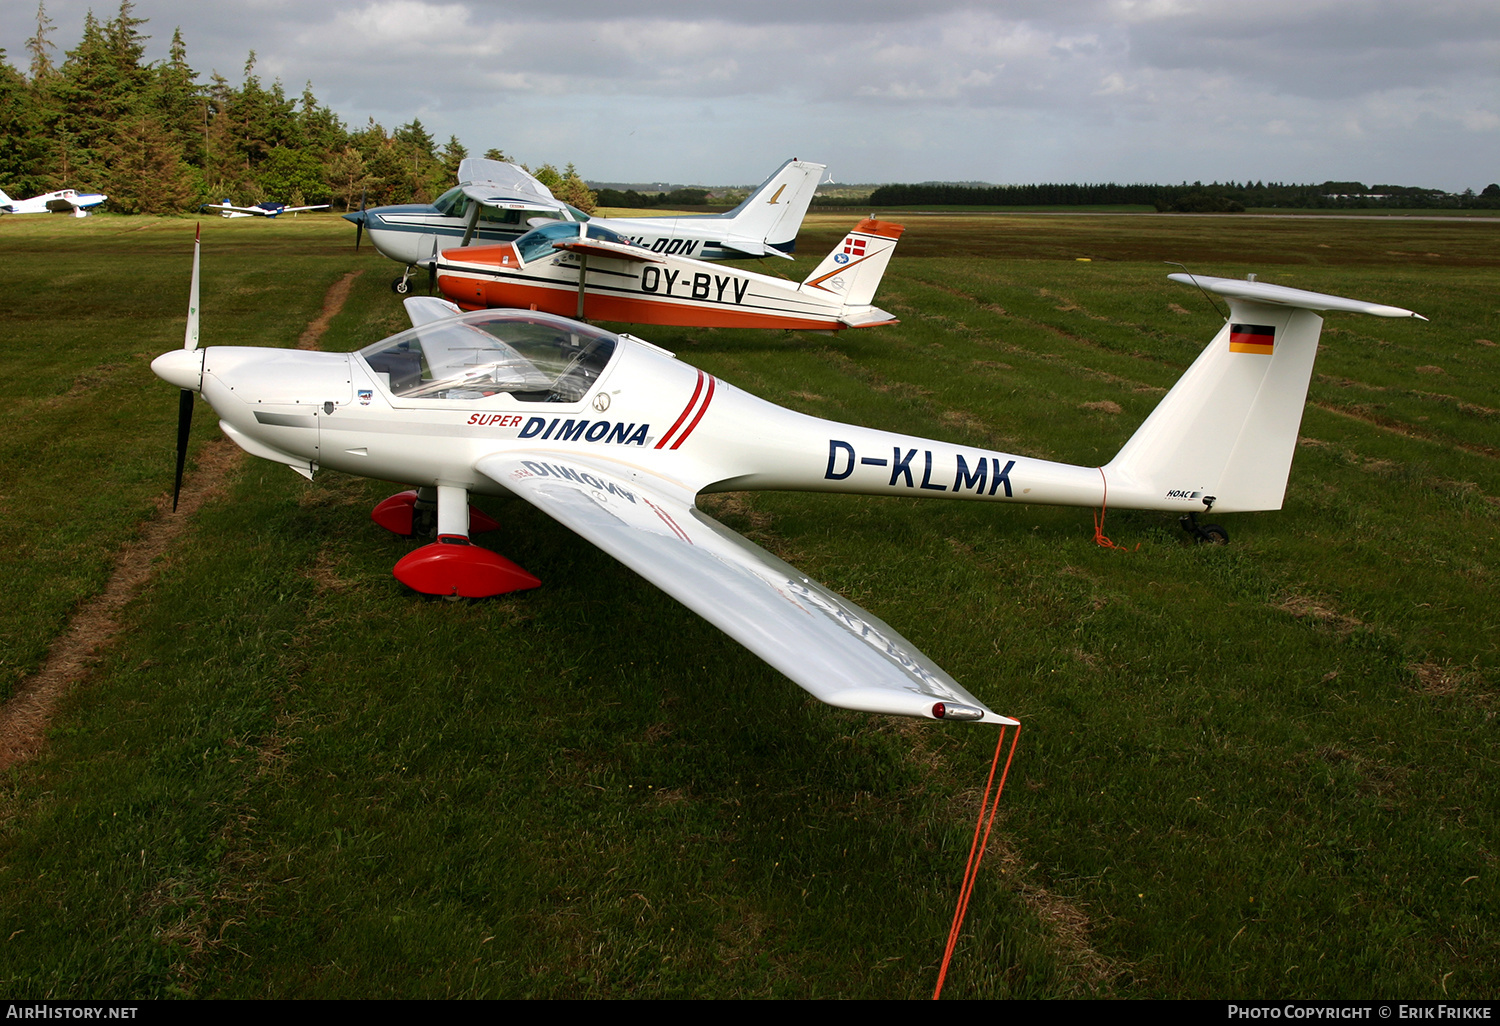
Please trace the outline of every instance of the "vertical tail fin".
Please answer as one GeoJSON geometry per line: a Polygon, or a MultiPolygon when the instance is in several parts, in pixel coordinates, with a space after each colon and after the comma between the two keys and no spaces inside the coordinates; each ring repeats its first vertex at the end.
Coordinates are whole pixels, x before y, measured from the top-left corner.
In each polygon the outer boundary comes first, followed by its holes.
{"type": "Polygon", "coordinates": [[[904,227],[900,225],[867,218],[861,222],[843,238],[799,287],[801,291],[818,291],[834,293],[842,297],[845,307],[867,306],[871,303],[904,227]]]}
{"type": "Polygon", "coordinates": [[[1231,309],[1228,321],[1104,471],[1110,505],[1135,508],[1201,511],[1209,501],[1217,512],[1281,509],[1323,321],[1319,311],[1359,312],[1387,317],[1419,317],[1411,311],[1250,281],[1173,274],[1168,277],[1226,296],[1231,309]]]}
{"type": "Polygon", "coordinates": [[[735,240],[762,245],[786,255],[794,251],[796,238],[826,165],[800,161],[794,158],[786,162],[735,209],[722,216],[731,221],[729,245],[735,240]]]}

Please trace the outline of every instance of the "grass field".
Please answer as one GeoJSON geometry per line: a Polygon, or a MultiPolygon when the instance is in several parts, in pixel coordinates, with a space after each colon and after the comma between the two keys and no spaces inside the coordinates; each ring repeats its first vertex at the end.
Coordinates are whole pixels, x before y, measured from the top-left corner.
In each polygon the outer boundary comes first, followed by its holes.
{"type": "MultiPolygon", "coordinates": [[[[1491,997],[1500,968],[1500,699],[1500,613],[1495,604],[1500,493],[1500,225],[1486,222],[1135,217],[913,218],[876,301],[903,323],[834,337],[763,332],[636,329],[691,363],[796,410],[893,430],[1092,465],[1110,458],[1221,321],[1196,292],[1167,282],[1164,262],[1409,307],[1432,323],[1330,317],[1282,512],[1225,516],[1229,547],[1192,547],[1167,515],[1110,510],[1105,531],[1130,552],[1097,548],[1087,510],[782,493],[712,496],[705,509],[895,626],[992,707],[1026,724],[945,997],[1491,997]]],[[[986,730],[858,715],[823,707],[712,628],[521,501],[481,502],[506,528],[488,543],[544,579],[540,590],[484,603],[426,601],[397,584],[388,571],[410,546],[367,519],[392,485],[324,473],[311,485],[285,468],[246,458],[126,610],[126,625],[53,719],[44,753],[0,782],[0,979],[13,997],[921,997],[931,994],[994,736],[986,730]]],[[[0,219],[11,298],[0,318],[0,507],[10,528],[0,600],[0,689],[22,685],[170,488],[176,396],[147,369],[150,357],[181,344],[193,221],[110,217],[0,219]]],[[[293,345],[343,274],[365,270],[321,345],[352,350],[406,323],[388,284],[397,267],[353,243],[347,223],[317,215],[271,222],[204,221],[203,344],[293,345]]],[[[768,268],[800,279],[857,215],[817,213],[802,232],[799,264],[768,268]]],[[[200,403],[193,453],[218,432],[200,403]]]]}

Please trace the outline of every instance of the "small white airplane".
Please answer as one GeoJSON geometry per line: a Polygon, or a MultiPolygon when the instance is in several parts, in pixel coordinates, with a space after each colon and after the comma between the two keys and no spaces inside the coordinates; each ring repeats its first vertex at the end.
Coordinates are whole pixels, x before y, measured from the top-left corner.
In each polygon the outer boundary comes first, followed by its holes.
{"type": "Polygon", "coordinates": [[[896,323],[895,316],[870,304],[904,227],[866,218],[847,234],[802,283],[635,246],[600,223],[553,223],[533,230],[512,243],[443,250],[431,266],[440,290],[464,310],[492,307],[530,308],[583,319],[697,327],[738,327],[831,331],[896,323]]]}
{"type": "Polygon", "coordinates": [[[406,266],[403,274],[392,282],[393,291],[405,296],[410,290],[409,278],[417,267],[433,260],[439,251],[452,248],[508,242],[549,221],[588,222],[609,228],[635,244],[659,253],[717,260],[772,256],[791,258],[797,234],[826,165],[789,159],[734,210],[722,214],[628,218],[593,217],[555,198],[548,188],[515,164],[470,157],[459,164],[459,184],[430,204],[408,204],[365,209],[342,216],[357,225],[356,248],[366,229],[380,254],[406,266]]]}
{"type": "Polygon", "coordinates": [[[218,211],[226,218],[260,217],[274,218],[282,214],[294,214],[307,211],[328,209],[331,204],[292,207],[285,204],[270,202],[263,202],[244,207],[234,205],[226,198],[222,204],[206,204],[203,209],[218,211]]]}
{"type": "Polygon", "coordinates": [[[1171,275],[1229,299],[1230,319],[1116,457],[1103,467],[1074,466],[839,423],[786,410],[706,374],[643,340],[538,311],[490,310],[457,314],[451,303],[424,296],[405,301],[414,327],[350,354],[240,347],[198,348],[198,273],[196,250],[186,342],[152,362],[155,374],[181,389],[176,488],[180,485],[195,392],[212,405],[222,430],[246,452],[288,466],[309,479],[322,468],[415,485],[375,507],[376,523],[407,536],[435,517],[436,540],[403,557],[394,576],[420,593],[480,598],[538,586],[538,578],[498,554],[471,544],[470,534],[498,526],[470,510],[469,493],[517,496],[601,548],[720,628],[822,701],[851,710],[1008,724],[888,625],[699,511],[694,499],[710,492],[779,489],[1100,507],[1196,512],[1280,509],[1325,310],[1414,318],[1411,311],[1250,281],[1171,275]]]}
{"type": "Polygon", "coordinates": [[[76,217],[87,217],[92,208],[106,201],[108,196],[100,194],[81,194],[72,189],[65,189],[22,200],[14,200],[0,189],[0,214],[70,213],[76,217]]]}

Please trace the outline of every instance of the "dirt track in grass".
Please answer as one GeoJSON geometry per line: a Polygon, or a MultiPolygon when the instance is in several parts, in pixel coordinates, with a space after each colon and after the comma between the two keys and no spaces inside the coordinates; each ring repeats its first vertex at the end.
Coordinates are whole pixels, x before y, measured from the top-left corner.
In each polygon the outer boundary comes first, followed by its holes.
{"type": "MultiPolygon", "coordinates": [[[[42,749],[48,724],[59,700],[86,677],[101,651],[119,634],[119,613],[151,577],[157,558],[171,548],[186,530],[192,518],[205,503],[221,494],[229,475],[239,463],[243,452],[227,439],[220,438],[202,447],[195,472],[185,478],[176,512],[172,511],[170,495],[164,494],[157,499],[155,515],[145,523],[139,537],[121,548],[109,581],[100,592],[82,604],[53,645],[41,670],[19,685],[13,697],[0,708],[0,771],[33,758],[42,749]]],[[[360,271],[346,274],[328,289],[321,311],[298,338],[298,349],[314,350],[334,317],[340,312],[360,271]]]]}

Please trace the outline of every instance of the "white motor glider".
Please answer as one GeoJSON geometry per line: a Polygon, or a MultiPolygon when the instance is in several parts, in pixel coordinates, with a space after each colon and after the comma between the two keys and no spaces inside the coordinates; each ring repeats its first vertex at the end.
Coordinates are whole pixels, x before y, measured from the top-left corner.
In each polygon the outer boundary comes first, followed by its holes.
{"type": "Polygon", "coordinates": [[[847,234],[802,283],[681,256],[655,253],[594,222],[586,224],[555,223],[537,228],[510,244],[444,250],[431,266],[440,290],[462,308],[519,307],[594,320],[697,327],[732,327],[830,331],[897,323],[895,316],[870,304],[904,227],[866,218],[847,234]]]}
{"type": "Polygon", "coordinates": [[[206,204],[203,209],[216,211],[226,218],[259,217],[273,219],[282,214],[296,214],[301,212],[328,209],[331,204],[325,204],[295,207],[284,204],[267,201],[243,207],[233,204],[226,198],[222,204],[206,204]]]}
{"type": "Polygon", "coordinates": [[[79,218],[88,216],[92,208],[106,201],[108,197],[102,194],[81,194],[72,189],[65,189],[22,200],[13,200],[0,189],[0,214],[29,214],[46,213],[69,214],[79,218]]]}
{"type": "Polygon", "coordinates": [[[1320,310],[1411,317],[1409,311],[1252,282],[1173,275],[1229,298],[1228,322],[1115,459],[1103,467],[1074,466],[828,421],[790,411],[737,389],[641,340],[538,311],[488,310],[456,315],[451,303],[425,297],[406,300],[415,327],[350,354],[237,347],[198,348],[196,256],[187,342],[152,362],[155,374],[180,388],[178,487],[195,392],[213,407],[223,431],[248,453],[287,465],[309,479],[322,468],[417,486],[382,502],[372,515],[380,525],[407,536],[435,514],[436,539],[400,560],[395,576],[421,593],[482,597],[538,586],[537,578],[495,553],[471,544],[470,535],[498,525],[468,506],[468,493],[518,496],[596,545],[713,623],[821,700],[846,709],[1007,724],[892,628],[699,511],[694,502],[699,493],[775,489],[1096,506],[1179,511],[1277,509],[1281,504],[1321,326],[1320,310]]]}
{"type": "Polygon", "coordinates": [[[430,204],[407,204],[364,209],[343,216],[357,225],[356,248],[366,230],[380,254],[407,266],[403,274],[391,283],[395,293],[408,294],[412,272],[444,250],[513,241],[538,226],[554,220],[598,224],[653,252],[714,261],[769,256],[792,258],[796,237],[826,165],[788,159],[739,206],[723,214],[615,218],[593,217],[554,197],[547,187],[516,164],[471,157],[459,163],[458,184],[430,204]]]}

